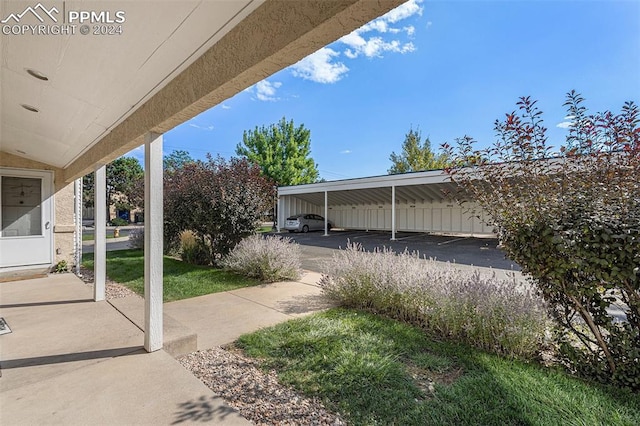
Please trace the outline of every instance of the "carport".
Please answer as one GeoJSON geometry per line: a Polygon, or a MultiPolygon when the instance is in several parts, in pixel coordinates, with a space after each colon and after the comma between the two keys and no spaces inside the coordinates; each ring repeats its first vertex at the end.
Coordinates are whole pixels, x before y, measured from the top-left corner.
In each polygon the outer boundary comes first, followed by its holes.
{"type": "Polygon", "coordinates": [[[443,170],[430,171],[360,178],[293,186],[278,187],[278,229],[283,227],[287,217],[302,213],[311,213],[323,215],[326,221],[331,221],[334,227],[349,229],[391,231],[391,240],[395,240],[397,231],[439,233],[457,235],[484,236],[493,235],[491,226],[486,225],[484,221],[485,212],[475,203],[469,200],[462,207],[451,197],[460,189],[443,170]]]}

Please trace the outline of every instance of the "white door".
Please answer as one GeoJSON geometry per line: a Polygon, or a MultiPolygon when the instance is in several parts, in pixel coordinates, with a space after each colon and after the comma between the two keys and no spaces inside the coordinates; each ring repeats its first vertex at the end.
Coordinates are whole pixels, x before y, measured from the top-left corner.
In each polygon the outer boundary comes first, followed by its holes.
{"type": "Polygon", "coordinates": [[[0,169],[0,268],[17,267],[36,265],[52,265],[53,255],[52,232],[53,225],[52,208],[52,176],[50,172],[41,171],[0,169]]]}

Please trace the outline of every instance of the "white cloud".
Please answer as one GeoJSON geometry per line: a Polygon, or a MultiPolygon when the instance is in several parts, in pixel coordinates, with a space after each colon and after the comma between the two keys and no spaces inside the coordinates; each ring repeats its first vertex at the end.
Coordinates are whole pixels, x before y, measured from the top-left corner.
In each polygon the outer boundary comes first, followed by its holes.
{"type": "Polygon", "coordinates": [[[343,51],[339,52],[329,47],[324,47],[291,67],[293,76],[321,83],[334,83],[342,79],[349,70],[345,64],[337,59],[342,53],[347,59],[355,59],[362,55],[368,58],[381,58],[385,52],[406,54],[415,51],[416,47],[411,41],[401,40],[400,36],[412,37],[416,30],[413,25],[399,26],[392,26],[400,21],[416,15],[421,15],[423,11],[422,0],[410,0],[405,3],[347,35],[335,42],[347,45],[343,51]]]}
{"type": "Polygon", "coordinates": [[[559,128],[567,129],[573,126],[574,124],[574,122],[570,121],[566,121],[559,123],[555,126],[559,128]]]}
{"type": "Polygon", "coordinates": [[[433,22],[432,21],[428,21],[426,25],[427,28],[430,28],[433,24],[433,22]]]}
{"type": "Polygon", "coordinates": [[[353,151],[349,150],[344,150],[339,152],[341,153],[339,154],[349,154],[353,151]]]}
{"type": "Polygon", "coordinates": [[[385,40],[379,35],[366,36],[371,32],[395,34],[405,33],[410,37],[415,34],[415,27],[411,25],[400,28],[392,27],[389,25],[418,14],[421,15],[423,10],[420,4],[420,0],[412,0],[396,8],[379,18],[366,24],[360,28],[347,35],[338,40],[348,46],[344,53],[349,59],[354,59],[361,55],[363,55],[369,58],[376,57],[382,57],[382,52],[408,53],[416,50],[412,42],[403,42],[397,39],[391,40],[385,40]]]}
{"type": "Polygon", "coordinates": [[[345,56],[352,59],[356,58],[361,54],[369,58],[376,57],[382,57],[383,52],[408,53],[415,51],[415,47],[412,42],[402,43],[396,39],[389,42],[385,41],[380,37],[375,36],[366,40],[358,34],[351,33],[340,40],[349,46],[345,51],[345,56]]]}
{"type": "Polygon", "coordinates": [[[225,104],[223,104],[222,103],[221,108],[226,110],[231,109],[231,107],[225,104]]]}
{"type": "Polygon", "coordinates": [[[270,82],[267,80],[263,80],[255,84],[255,91],[257,99],[263,101],[276,101],[281,99],[275,96],[277,89],[282,86],[282,82],[270,82]]]}
{"type": "Polygon", "coordinates": [[[207,131],[211,131],[214,130],[214,126],[212,125],[199,125],[195,123],[189,123],[188,125],[191,127],[198,129],[207,131]]]}
{"type": "Polygon", "coordinates": [[[423,0],[411,0],[403,4],[390,11],[378,19],[384,20],[390,23],[395,23],[401,20],[408,18],[417,14],[422,15],[423,8],[419,5],[423,0]]]}
{"type": "Polygon", "coordinates": [[[308,56],[292,66],[292,72],[294,76],[320,83],[334,83],[340,80],[350,69],[341,62],[333,62],[334,57],[340,56],[340,53],[330,48],[325,47],[308,56]]]}

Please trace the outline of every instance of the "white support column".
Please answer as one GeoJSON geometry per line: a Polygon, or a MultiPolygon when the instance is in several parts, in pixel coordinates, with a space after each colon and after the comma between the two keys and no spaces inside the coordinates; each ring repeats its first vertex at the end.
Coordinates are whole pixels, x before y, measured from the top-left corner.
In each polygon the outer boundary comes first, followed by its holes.
{"type": "Polygon", "coordinates": [[[325,190],[324,193],[324,236],[328,236],[328,191],[325,190]]]}
{"type": "Polygon", "coordinates": [[[281,197],[278,193],[277,195],[277,206],[278,204],[277,213],[277,232],[280,233],[281,231],[281,223],[284,224],[282,220],[284,217],[283,197],[281,197]]]}
{"type": "Polygon", "coordinates": [[[144,287],[145,308],[144,327],[145,332],[144,345],[146,351],[151,352],[162,349],[163,345],[163,147],[162,149],[163,139],[162,135],[149,133],[145,135],[145,186],[144,219],[144,287]]]}
{"type": "Polygon", "coordinates": [[[80,269],[82,260],[82,208],[83,204],[82,195],[82,178],[77,178],[74,183],[74,223],[75,227],[74,238],[74,250],[75,274],[80,277],[81,275],[80,269]]]}
{"type": "Polygon", "coordinates": [[[395,204],[396,200],[395,191],[395,186],[392,186],[392,204],[391,202],[392,210],[392,233],[391,240],[395,242],[396,226],[396,213],[395,204]]]}
{"type": "Polygon", "coordinates": [[[100,301],[105,300],[106,272],[106,193],[106,166],[104,165],[95,170],[94,185],[94,282],[94,301],[100,301]]]}

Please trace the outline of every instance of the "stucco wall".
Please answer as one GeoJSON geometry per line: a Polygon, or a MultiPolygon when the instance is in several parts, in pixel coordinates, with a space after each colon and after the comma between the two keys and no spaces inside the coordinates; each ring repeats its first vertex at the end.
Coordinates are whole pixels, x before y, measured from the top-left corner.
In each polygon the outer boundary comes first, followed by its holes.
{"type": "Polygon", "coordinates": [[[74,265],[74,241],[75,229],[74,206],[74,184],[69,184],[57,190],[54,196],[54,265],[63,260],[70,266],[74,265]]]}

